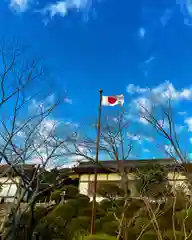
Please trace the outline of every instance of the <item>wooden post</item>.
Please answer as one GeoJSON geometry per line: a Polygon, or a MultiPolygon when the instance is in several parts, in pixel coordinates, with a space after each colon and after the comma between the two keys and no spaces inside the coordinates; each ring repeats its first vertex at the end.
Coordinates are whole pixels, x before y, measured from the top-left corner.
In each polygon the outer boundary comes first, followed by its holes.
{"type": "Polygon", "coordinates": [[[101,119],[102,101],[102,96],[103,90],[99,90],[100,96],[99,108],[98,113],[97,131],[96,149],[95,167],[94,180],[93,198],[92,203],[92,208],[91,225],[90,234],[92,235],[94,234],[95,226],[95,221],[96,203],[96,199],[97,181],[97,169],[99,158],[100,139],[100,133],[101,123],[101,119]]]}

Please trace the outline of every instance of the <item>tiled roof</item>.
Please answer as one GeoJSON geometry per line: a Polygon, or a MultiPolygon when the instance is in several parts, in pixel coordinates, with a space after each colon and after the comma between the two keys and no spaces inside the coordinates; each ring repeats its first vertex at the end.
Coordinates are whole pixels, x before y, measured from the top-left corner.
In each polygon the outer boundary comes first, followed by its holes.
{"type": "Polygon", "coordinates": [[[74,167],[75,172],[80,173],[90,172],[94,172],[95,168],[99,171],[97,172],[112,172],[118,169],[116,168],[119,167],[124,167],[127,169],[133,169],[147,165],[155,164],[167,166],[174,166],[178,165],[175,159],[171,158],[165,158],[161,159],[149,159],[129,160],[121,161],[123,160],[115,161],[117,160],[109,161],[100,161],[98,165],[96,166],[93,162],[87,161],[89,162],[81,162],[75,169],[74,167]]]}

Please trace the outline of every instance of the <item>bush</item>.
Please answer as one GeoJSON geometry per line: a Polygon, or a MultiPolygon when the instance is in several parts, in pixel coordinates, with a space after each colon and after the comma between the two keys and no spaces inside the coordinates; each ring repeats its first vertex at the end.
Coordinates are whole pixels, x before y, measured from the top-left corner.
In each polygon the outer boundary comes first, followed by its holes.
{"type": "Polygon", "coordinates": [[[141,238],[141,240],[157,240],[157,234],[152,230],[145,232],[141,238]]]}
{"type": "Polygon", "coordinates": [[[103,224],[102,228],[102,232],[106,233],[107,234],[112,236],[116,236],[116,235],[118,228],[118,222],[116,221],[109,221],[111,222],[107,222],[103,224]]]}
{"type": "Polygon", "coordinates": [[[59,203],[61,200],[61,192],[63,191],[59,190],[55,190],[52,194],[51,192],[51,200],[53,200],[57,203],[59,203]]]}
{"type": "Polygon", "coordinates": [[[104,184],[99,184],[98,191],[97,191],[99,195],[108,199],[114,199],[118,196],[124,196],[124,192],[123,189],[118,186],[119,185],[107,183],[102,183],[104,184]]]}
{"type": "Polygon", "coordinates": [[[91,218],[89,217],[82,216],[72,219],[72,221],[70,225],[70,231],[73,235],[74,234],[77,232],[84,230],[85,232],[90,230],[90,226],[91,218]]]}
{"type": "Polygon", "coordinates": [[[93,235],[91,236],[87,236],[82,240],[116,240],[116,237],[111,236],[107,235],[93,235]]]}
{"type": "MultiPolygon", "coordinates": [[[[150,219],[146,217],[141,217],[143,216],[139,217],[138,217],[135,222],[134,230],[138,235],[140,233],[141,229],[149,223],[150,219]]],[[[149,230],[150,230],[151,225],[146,229],[149,230]]]]}
{"type": "Polygon", "coordinates": [[[101,206],[99,207],[105,211],[107,211],[107,210],[112,208],[112,204],[111,201],[110,201],[106,199],[105,199],[101,201],[99,205],[101,206]]]}
{"type": "Polygon", "coordinates": [[[77,194],[75,198],[78,199],[79,203],[80,203],[81,207],[87,207],[88,206],[90,202],[90,198],[88,196],[81,194],[77,194]]]}
{"type": "Polygon", "coordinates": [[[66,187],[62,188],[63,191],[67,191],[65,193],[65,199],[75,198],[78,194],[79,192],[78,187],[77,187],[73,185],[67,185],[69,186],[64,186],[66,187]]]}
{"type": "MultiPolygon", "coordinates": [[[[171,229],[172,230],[168,230],[163,233],[163,238],[166,240],[175,240],[174,233],[173,235],[173,230],[171,229]]],[[[183,232],[177,231],[175,232],[176,238],[177,240],[181,240],[185,238],[182,237],[184,237],[182,233],[183,232]]]]}
{"type": "Polygon", "coordinates": [[[112,213],[108,213],[108,214],[96,220],[95,225],[96,225],[95,227],[95,231],[97,232],[101,232],[108,233],[110,232],[106,232],[105,229],[106,228],[103,228],[104,225],[115,221],[115,219],[112,213]]]}
{"type": "Polygon", "coordinates": [[[59,204],[51,213],[52,216],[56,218],[56,217],[60,217],[64,220],[69,220],[73,217],[75,216],[75,211],[74,207],[67,203],[65,204],[59,204]]]}

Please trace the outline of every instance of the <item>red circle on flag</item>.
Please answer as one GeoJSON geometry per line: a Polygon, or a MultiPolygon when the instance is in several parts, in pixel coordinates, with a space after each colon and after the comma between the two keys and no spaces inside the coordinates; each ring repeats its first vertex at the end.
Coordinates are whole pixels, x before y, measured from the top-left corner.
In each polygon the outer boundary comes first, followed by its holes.
{"type": "Polygon", "coordinates": [[[117,100],[117,98],[115,97],[108,97],[108,101],[110,104],[114,104],[117,100]]]}

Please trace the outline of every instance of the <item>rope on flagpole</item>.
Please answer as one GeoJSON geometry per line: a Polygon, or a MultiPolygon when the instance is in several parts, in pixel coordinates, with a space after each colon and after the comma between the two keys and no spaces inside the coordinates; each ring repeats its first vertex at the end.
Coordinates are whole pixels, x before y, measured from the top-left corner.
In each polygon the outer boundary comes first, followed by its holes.
{"type": "Polygon", "coordinates": [[[98,115],[97,132],[96,149],[95,167],[94,178],[94,185],[93,194],[92,207],[91,224],[90,234],[93,235],[95,230],[95,221],[96,205],[96,201],[97,183],[97,168],[99,160],[99,156],[100,140],[100,135],[101,123],[101,119],[102,101],[102,97],[103,91],[101,88],[99,91],[100,95],[100,99],[99,106],[98,115]]]}

